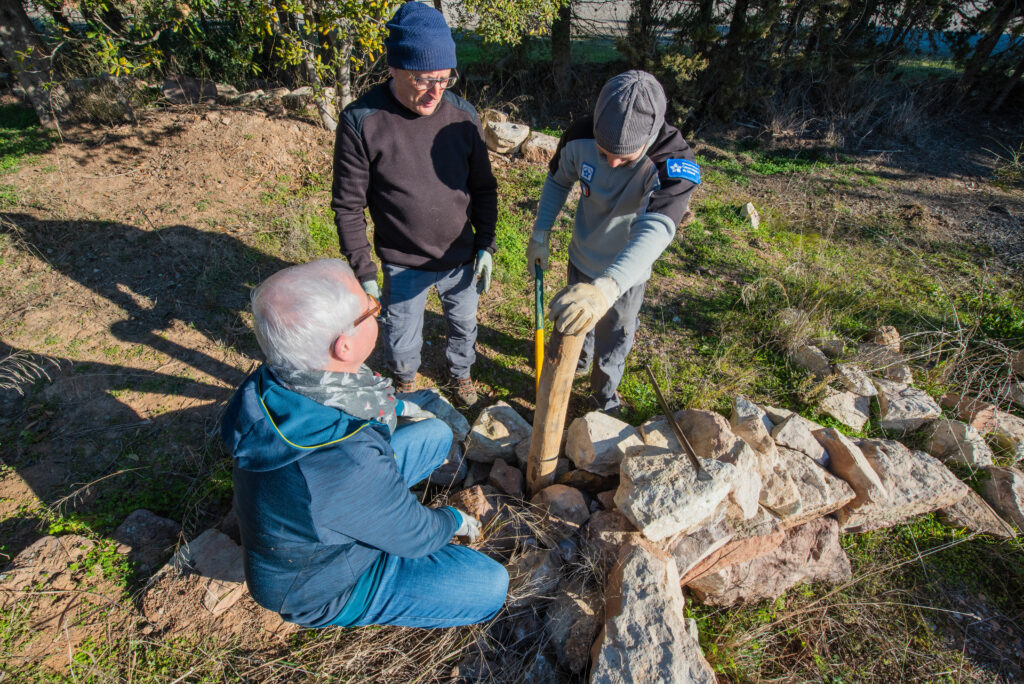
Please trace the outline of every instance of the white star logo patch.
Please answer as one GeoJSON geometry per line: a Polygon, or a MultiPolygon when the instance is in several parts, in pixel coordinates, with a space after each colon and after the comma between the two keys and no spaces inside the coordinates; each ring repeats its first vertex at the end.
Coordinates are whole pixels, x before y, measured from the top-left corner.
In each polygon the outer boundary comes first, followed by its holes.
{"type": "Polygon", "coordinates": [[[680,174],[682,171],[682,166],[677,163],[670,166],[670,171],[674,174],[680,174]]]}

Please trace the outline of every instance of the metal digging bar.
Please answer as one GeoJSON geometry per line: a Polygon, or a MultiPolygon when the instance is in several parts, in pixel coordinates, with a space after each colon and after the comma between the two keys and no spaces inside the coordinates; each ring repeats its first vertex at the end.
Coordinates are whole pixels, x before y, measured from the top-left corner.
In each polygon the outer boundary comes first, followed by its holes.
{"type": "Polygon", "coordinates": [[[714,479],[701,465],[685,435],[678,424],[666,400],[663,395],[652,370],[649,364],[645,364],[645,368],[649,377],[664,414],[677,439],[683,447],[684,451],[689,458],[691,463],[695,469],[697,480],[704,481],[710,481],[714,479]]]}

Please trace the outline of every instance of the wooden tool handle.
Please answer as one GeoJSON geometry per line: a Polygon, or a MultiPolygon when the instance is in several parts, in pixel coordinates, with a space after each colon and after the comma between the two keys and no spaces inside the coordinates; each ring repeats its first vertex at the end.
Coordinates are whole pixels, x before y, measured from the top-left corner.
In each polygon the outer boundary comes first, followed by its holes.
{"type": "Polygon", "coordinates": [[[529,490],[534,493],[554,483],[557,462],[569,399],[577,365],[586,335],[556,335],[552,337],[543,365],[539,386],[527,467],[527,481],[529,490]]]}

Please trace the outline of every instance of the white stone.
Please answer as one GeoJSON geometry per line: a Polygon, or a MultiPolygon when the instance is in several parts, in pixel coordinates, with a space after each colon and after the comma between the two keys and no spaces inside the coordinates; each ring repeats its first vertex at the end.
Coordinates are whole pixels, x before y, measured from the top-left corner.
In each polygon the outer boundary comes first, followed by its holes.
{"type": "Polygon", "coordinates": [[[495,458],[501,458],[507,461],[514,461],[516,446],[522,441],[530,438],[532,431],[530,424],[524,419],[507,403],[499,401],[481,412],[471,429],[466,441],[466,451],[465,456],[468,460],[492,464],[495,458]]]}
{"type": "Polygon", "coordinates": [[[674,560],[668,555],[653,549],[631,545],[624,547],[608,581],[606,593],[605,624],[592,648],[592,669],[589,684],[635,684],[653,682],[668,684],[716,684],[716,674],[704,658],[699,646],[687,630],[683,613],[685,605],[674,560]]]}
{"type": "Polygon", "coordinates": [[[758,453],[771,454],[775,452],[775,443],[770,434],[774,426],[764,411],[754,403],[742,396],[738,396],[733,399],[730,423],[733,432],[742,439],[758,453]]]}
{"type": "Polygon", "coordinates": [[[791,450],[785,447],[779,447],[779,458],[781,466],[795,486],[799,497],[797,509],[789,511],[774,509],[774,512],[780,516],[784,527],[790,528],[839,510],[855,498],[855,492],[846,482],[836,477],[801,452],[791,450]]]}
{"type": "Polygon", "coordinates": [[[877,473],[888,494],[887,501],[865,502],[856,509],[843,509],[836,514],[844,532],[860,532],[892,526],[917,515],[921,515],[956,503],[966,495],[967,486],[936,459],[921,451],[911,450],[895,440],[860,440],[857,444],[873,470],[877,473]]]}
{"type": "Polygon", "coordinates": [[[960,421],[939,418],[933,425],[927,448],[928,453],[942,461],[962,464],[974,468],[993,464],[993,453],[978,431],[972,426],[960,421]]]}
{"type": "Polygon", "coordinates": [[[888,493],[880,478],[864,456],[860,448],[851,440],[833,427],[813,432],[815,437],[830,453],[829,471],[850,485],[855,494],[855,498],[847,504],[847,508],[853,510],[867,503],[884,503],[888,501],[888,493]]]}
{"type": "Polygon", "coordinates": [[[313,102],[314,92],[312,88],[308,86],[303,86],[282,96],[282,104],[288,109],[297,111],[305,109],[313,102]]]}
{"type": "Polygon", "coordinates": [[[834,367],[838,378],[840,382],[846,390],[865,397],[875,396],[877,391],[869,376],[861,367],[856,364],[850,363],[837,363],[834,367]]]}
{"type": "Polygon", "coordinates": [[[742,209],[742,214],[750,223],[753,230],[757,230],[759,228],[760,220],[760,216],[757,210],[753,204],[748,202],[742,209]]]}
{"type": "Polygon", "coordinates": [[[485,141],[489,149],[500,154],[507,154],[515,152],[528,137],[530,133],[530,129],[527,125],[508,122],[489,121],[484,128],[485,141]]]}
{"type": "Polygon", "coordinates": [[[819,409],[844,425],[859,431],[867,424],[870,418],[870,398],[850,391],[837,391],[829,388],[819,404],[819,409]]]}
{"type": "Polygon", "coordinates": [[[553,157],[560,139],[556,137],[535,131],[531,133],[529,137],[521,146],[520,151],[524,160],[533,163],[548,163],[553,157]]]}
{"type": "Polygon", "coordinates": [[[643,442],[637,429],[624,422],[599,411],[594,411],[574,420],[570,425],[564,454],[579,468],[600,475],[611,475],[618,472],[619,464],[629,448],[642,446],[643,442]]]}
{"type": "Polygon", "coordinates": [[[736,469],[730,464],[708,459],[701,460],[702,467],[712,476],[710,480],[698,480],[696,472],[686,456],[656,447],[647,446],[632,450],[620,464],[621,482],[614,498],[617,508],[648,538],[655,541],[696,528],[713,514],[718,505],[732,490],[736,469]]]}
{"type": "Polygon", "coordinates": [[[875,377],[874,382],[878,392],[877,397],[880,408],[880,425],[884,430],[901,431],[912,431],[933,420],[941,415],[941,409],[934,399],[924,391],[902,384],[875,377]]]}
{"type": "Polygon", "coordinates": [[[779,446],[803,453],[819,465],[827,467],[828,459],[828,453],[815,438],[807,421],[798,415],[793,415],[775,426],[772,432],[772,437],[779,446]]]}

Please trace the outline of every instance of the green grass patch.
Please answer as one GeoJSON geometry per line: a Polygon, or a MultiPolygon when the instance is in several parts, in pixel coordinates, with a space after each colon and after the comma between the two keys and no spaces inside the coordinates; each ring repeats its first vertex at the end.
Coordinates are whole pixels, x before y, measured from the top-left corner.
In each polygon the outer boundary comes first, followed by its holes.
{"type": "Polygon", "coordinates": [[[56,144],[57,139],[54,133],[42,127],[32,109],[12,104],[0,106],[0,174],[12,172],[33,156],[46,152],[56,144]]]}

